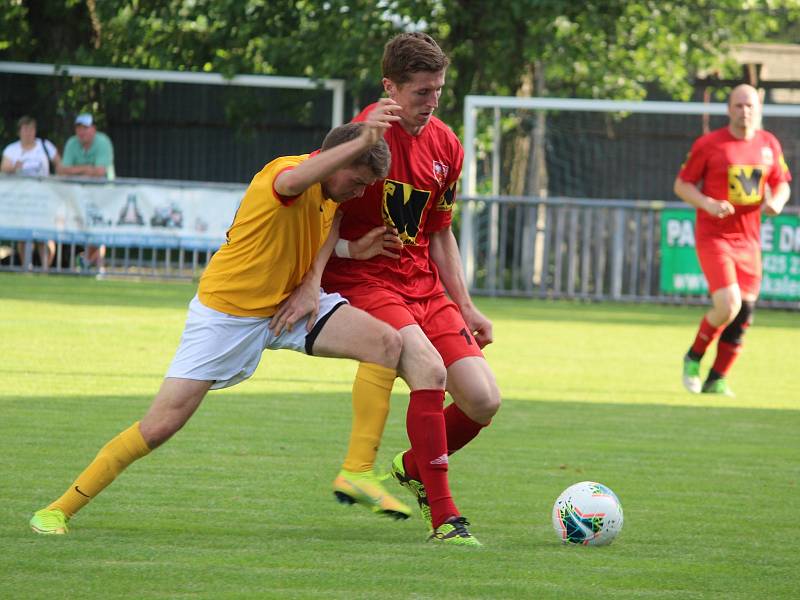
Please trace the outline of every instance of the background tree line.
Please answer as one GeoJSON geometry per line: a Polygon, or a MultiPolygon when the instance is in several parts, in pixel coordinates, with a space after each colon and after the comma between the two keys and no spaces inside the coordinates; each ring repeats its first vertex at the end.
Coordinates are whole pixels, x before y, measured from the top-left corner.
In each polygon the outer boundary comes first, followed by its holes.
{"type": "MultiPolygon", "coordinates": [[[[795,0],[471,0],[0,0],[0,60],[210,72],[226,74],[258,74],[345,79],[354,107],[364,106],[380,93],[380,60],[384,43],[399,30],[425,30],[435,37],[452,59],[439,116],[459,132],[465,94],[524,95],[641,100],[654,95],[684,100],[691,98],[697,73],[717,73],[726,78],[740,73],[729,57],[732,43],[763,41],[800,42],[800,4],[795,0]]],[[[106,103],[126,100],[119,82],[65,77],[42,82],[29,112],[52,113],[53,127],[68,134],[74,113],[84,109],[102,114],[106,103]]],[[[258,104],[231,97],[225,114],[241,128],[259,112],[258,104]]],[[[15,114],[3,108],[3,139],[13,138],[15,114]]],[[[134,96],[128,103],[132,115],[143,109],[134,96]]]]}

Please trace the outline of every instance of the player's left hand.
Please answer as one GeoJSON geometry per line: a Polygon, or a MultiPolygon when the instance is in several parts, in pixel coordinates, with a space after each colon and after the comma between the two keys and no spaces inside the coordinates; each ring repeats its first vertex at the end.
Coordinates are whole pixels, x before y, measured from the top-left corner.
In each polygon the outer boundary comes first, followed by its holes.
{"type": "Polygon", "coordinates": [[[778,205],[771,200],[773,199],[768,199],[770,200],[765,200],[764,205],[764,213],[769,216],[774,216],[779,215],[782,211],[783,205],[778,205]]]}
{"type": "Polygon", "coordinates": [[[285,330],[290,332],[297,322],[308,316],[307,331],[311,331],[319,313],[319,286],[312,281],[304,280],[279,306],[270,323],[270,328],[277,337],[285,330]]]}
{"type": "Polygon", "coordinates": [[[398,253],[403,247],[403,243],[397,235],[397,230],[393,228],[382,226],[374,228],[358,239],[349,241],[349,249],[351,257],[358,260],[366,260],[378,255],[386,256],[390,258],[399,259],[400,257],[398,253]]]}
{"type": "Polygon", "coordinates": [[[478,309],[473,306],[467,309],[462,309],[462,315],[466,323],[473,335],[478,345],[481,349],[493,342],[492,322],[482,314],[478,309]]]}

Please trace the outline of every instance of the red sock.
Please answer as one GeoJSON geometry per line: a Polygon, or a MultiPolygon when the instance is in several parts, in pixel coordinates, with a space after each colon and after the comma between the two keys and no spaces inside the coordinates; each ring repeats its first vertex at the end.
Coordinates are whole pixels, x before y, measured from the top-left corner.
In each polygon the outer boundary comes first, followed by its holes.
{"type": "Polygon", "coordinates": [[[449,518],[460,515],[452,499],[447,476],[447,444],[445,423],[443,410],[444,390],[412,390],[407,415],[407,430],[413,453],[414,460],[403,460],[407,468],[413,461],[419,472],[419,478],[425,486],[428,500],[431,510],[434,529],[449,518]]]}
{"type": "Polygon", "coordinates": [[[476,422],[469,418],[455,403],[451,403],[444,411],[447,439],[447,444],[448,454],[451,455],[463,447],[478,435],[483,427],[488,426],[476,422]]]}
{"type": "Polygon", "coordinates": [[[691,352],[700,357],[704,355],[708,347],[724,328],[722,326],[718,327],[712,326],[708,321],[706,317],[704,317],[701,322],[697,335],[691,347],[691,352]]]}
{"type": "Polygon", "coordinates": [[[741,344],[731,344],[726,342],[720,341],[717,346],[717,354],[712,369],[722,377],[725,377],[736,359],[741,349],[741,344]]]}
{"type": "MultiPolygon", "coordinates": [[[[466,445],[480,433],[481,429],[489,425],[489,422],[485,425],[476,422],[469,418],[455,403],[451,403],[444,411],[447,440],[447,447],[448,455],[451,455],[466,445]]],[[[405,471],[407,475],[419,481],[420,476],[412,449],[407,451],[403,458],[405,471]]]]}

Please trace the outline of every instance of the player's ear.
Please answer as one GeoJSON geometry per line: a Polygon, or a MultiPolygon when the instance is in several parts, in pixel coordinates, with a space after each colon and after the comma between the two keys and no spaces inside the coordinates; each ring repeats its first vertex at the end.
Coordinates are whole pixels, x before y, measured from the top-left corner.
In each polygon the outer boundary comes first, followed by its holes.
{"type": "Polygon", "coordinates": [[[384,77],[382,80],[383,87],[388,97],[393,99],[397,91],[397,86],[388,78],[384,77]]]}

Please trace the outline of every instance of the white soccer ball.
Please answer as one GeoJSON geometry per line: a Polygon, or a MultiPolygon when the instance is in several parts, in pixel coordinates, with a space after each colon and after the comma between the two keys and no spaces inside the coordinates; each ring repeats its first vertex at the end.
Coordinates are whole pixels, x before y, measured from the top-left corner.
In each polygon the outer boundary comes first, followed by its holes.
{"type": "Polygon", "coordinates": [[[596,482],[586,481],[571,485],[558,497],[553,507],[552,516],[553,527],[562,542],[586,545],[599,546],[610,544],[621,531],[623,524],[623,509],[615,493],[605,485],[596,482]]]}

